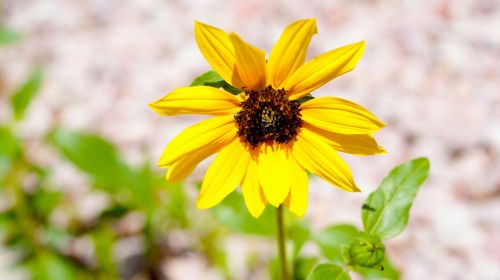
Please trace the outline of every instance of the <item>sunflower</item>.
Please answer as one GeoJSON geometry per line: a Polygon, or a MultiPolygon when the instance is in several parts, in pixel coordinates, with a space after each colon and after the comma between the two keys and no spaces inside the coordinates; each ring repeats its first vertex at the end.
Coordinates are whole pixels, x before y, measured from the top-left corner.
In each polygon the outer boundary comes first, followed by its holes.
{"type": "Polygon", "coordinates": [[[353,69],[364,51],[364,41],[348,45],[325,53],[305,62],[306,51],[312,37],[317,31],[315,18],[295,21],[285,29],[266,60],[264,51],[252,46],[233,33],[229,34],[219,29],[199,22],[195,23],[195,37],[202,54],[216,73],[232,86],[243,91],[236,96],[221,89],[205,86],[183,87],[174,90],[159,100],[150,104],[151,108],[160,115],[171,116],[181,114],[205,114],[214,116],[184,130],[167,145],[158,163],[159,167],[168,169],[166,177],[170,182],[180,181],[190,174],[201,161],[213,154],[218,153],[206,172],[197,201],[197,208],[203,209],[215,206],[240,185],[246,206],[255,218],[261,214],[268,203],[276,207],[283,204],[298,216],[304,215],[308,202],[308,179],[307,170],[345,191],[359,192],[350,170],[336,151],[358,155],[370,155],[384,152],[371,135],[384,126],[375,116],[359,105],[344,99],[333,97],[314,98],[302,103],[298,100],[332,79],[353,69]]]}

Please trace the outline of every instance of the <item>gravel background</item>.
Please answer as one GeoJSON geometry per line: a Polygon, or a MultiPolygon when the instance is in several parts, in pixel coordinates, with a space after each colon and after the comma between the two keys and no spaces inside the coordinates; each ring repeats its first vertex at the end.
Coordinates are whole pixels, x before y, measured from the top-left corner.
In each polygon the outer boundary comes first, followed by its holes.
{"type": "MultiPolygon", "coordinates": [[[[57,163],[37,140],[53,126],[58,125],[101,133],[116,143],[131,161],[140,162],[146,154],[155,162],[166,143],[180,131],[201,118],[189,116],[162,118],[152,113],[146,105],[174,88],[188,84],[194,77],[209,67],[199,52],[193,34],[194,19],[237,33],[251,43],[269,51],[284,27],[295,19],[317,17],[319,33],[312,39],[309,57],[340,46],[363,39],[367,42],[365,54],[354,71],[333,81],[315,92],[315,96],[332,95],[348,98],[365,106],[389,125],[375,136],[388,151],[387,155],[367,157],[344,156],[363,190],[361,194],[347,194],[318,179],[311,179],[310,202],[307,214],[315,231],[333,222],[360,223],[359,208],[363,200],[394,165],[417,156],[429,156],[432,167],[430,179],[421,190],[413,207],[410,223],[404,234],[388,242],[388,251],[402,272],[403,279],[500,279],[500,2],[496,0],[414,1],[369,0],[359,1],[276,1],[128,0],[3,0],[0,4],[1,23],[25,34],[21,43],[0,51],[0,122],[8,117],[7,94],[37,65],[43,65],[46,75],[44,86],[20,131],[31,140],[30,154],[39,163],[55,167],[57,180],[77,187],[82,179],[69,167],[57,163]]],[[[168,268],[173,279],[194,279],[201,274],[206,279],[220,279],[216,272],[206,270],[203,260],[195,258],[174,261],[168,268]]],[[[201,179],[206,166],[206,162],[189,178],[193,181],[201,179]]],[[[229,247],[239,250],[248,245],[236,237],[229,247]]],[[[85,207],[100,203],[99,199],[77,201],[85,207]]],[[[0,261],[5,264],[10,257],[1,252],[0,261]]],[[[23,278],[17,274],[8,279],[23,278]]],[[[76,187],[75,195],[83,192],[76,187]]]]}

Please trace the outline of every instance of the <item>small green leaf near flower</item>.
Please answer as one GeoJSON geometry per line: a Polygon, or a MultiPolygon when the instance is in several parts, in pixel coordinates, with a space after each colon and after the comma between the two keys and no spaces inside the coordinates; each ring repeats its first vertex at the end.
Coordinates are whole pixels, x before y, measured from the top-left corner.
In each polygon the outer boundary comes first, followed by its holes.
{"type": "Polygon", "coordinates": [[[296,100],[299,104],[302,104],[312,99],[314,99],[314,97],[310,94],[308,94],[296,100]]]}
{"type": "Polygon", "coordinates": [[[190,86],[199,86],[203,85],[217,88],[221,88],[233,94],[238,94],[242,92],[243,91],[232,86],[225,81],[214,71],[208,71],[199,76],[192,82],[190,86]]]}

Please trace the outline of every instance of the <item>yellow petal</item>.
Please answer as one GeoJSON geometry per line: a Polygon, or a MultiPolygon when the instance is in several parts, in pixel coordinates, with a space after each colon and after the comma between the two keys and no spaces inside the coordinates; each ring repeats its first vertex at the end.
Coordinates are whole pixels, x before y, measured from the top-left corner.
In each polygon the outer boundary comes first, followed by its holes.
{"type": "Polygon", "coordinates": [[[225,91],[213,87],[203,86],[196,86],[192,87],[185,87],[176,89],[164,97],[150,104],[149,105],[152,110],[161,115],[171,116],[181,114],[197,114],[220,115],[228,115],[237,113],[241,109],[239,99],[235,96],[225,91]]]}
{"type": "Polygon", "coordinates": [[[370,134],[375,132],[386,125],[360,105],[344,99],[332,97],[313,98],[301,105],[302,120],[305,122],[322,129],[337,133],[346,134],[370,134]]]}
{"type": "Polygon", "coordinates": [[[297,99],[302,97],[336,77],[350,71],[354,68],[364,51],[365,45],[364,41],[345,46],[323,54],[307,62],[298,69],[284,82],[284,88],[291,92],[290,99],[297,99]]]}
{"type": "Polygon", "coordinates": [[[335,150],[351,154],[358,155],[368,155],[381,154],[386,153],[385,149],[379,146],[376,141],[371,135],[367,134],[341,134],[328,131],[323,129],[317,128],[307,123],[303,123],[302,128],[309,130],[322,138],[323,142],[324,141],[334,148],[335,150]]]}
{"type": "Polygon", "coordinates": [[[197,202],[197,208],[202,209],[213,207],[234,190],[241,181],[248,166],[250,159],[250,154],[245,148],[238,137],[233,142],[223,149],[221,151],[216,157],[206,172],[197,202]]]}
{"type": "Polygon", "coordinates": [[[233,46],[227,33],[217,28],[199,22],[195,22],[195,27],[194,31],[197,43],[202,54],[213,69],[217,73],[227,82],[233,86],[241,88],[243,85],[236,69],[236,59],[233,46]]]}
{"type": "Polygon", "coordinates": [[[242,82],[244,84],[243,89],[258,90],[264,87],[265,83],[266,65],[265,56],[265,52],[257,48],[256,48],[242,40],[238,35],[231,33],[229,36],[233,44],[235,52],[237,69],[242,82]]]}
{"type": "Polygon", "coordinates": [[[237,136],[237,129],[236,129],[233,116],[224,116],[222,117],[216,117],[205,120],[184,130],[171,141],[164,150],[158,163],[158,166],[163,168],[168,167],[173,164],[182,157],[205,146],[212,146],[215,148],[227,145],[231,141],[237,136]]]}
{"type": "Polygon", "coordinates": [[[219,151],[225,145],[206,145],[192,152],[187,154],[176,161],[173,165],[169,167],[166,177],[167,180],[172,183],[181,181],[185,179],[195,168],[201,161],[213,154],[219,151]]]}
{"type": "Polygon", "coordinates": [[[267,85],[271,85],[276,89],[281,88],[284,81],[289,76],[304,63],[308,46],[313,35],[317,33],[316,23],[316,19],[306,19],[297,21],[286,27],[281,36],[270,53],[267,65],[267,85]]]}
{"type": "Polygon", "coordinates": [[[332,184],[344,190],[351,192],[359,192],[358,188],[355,184],[351,173],[345,162],[338,156],[337,152],[320,138],[308,130],[303,128],[298,134],[297,139],[292,148],[292,154],[296,161],[304,168],[308,170],[332,184]]]}
{"type": "Polygon", "coordinates": [[[260,184],[267,201],[274,206],[279,206],[285,199],[289,193],[291,182],[291,172],[289,164],[288,151],[285,150],[285,145],[262,145],[258,159],[258,172],[260,184]]]}
{"type": "Polygon", "coordinates": [[[248,166],[241,184],[242,193],[244,198],[245,203],[251,215],[257,218],[261,215],[267,204],[267,202],[263,196],[259,182],[258,173],[258,166],[256,160],[250,159],[248,166]]]}
{"type": "Polygon", "coordinates": [[[300,217],[304,215],[306,211],[308,203],[308,179],[306,171],[293,159],[290,161],[290,165],[292,172],[292,182],[289,194],[285,203],[288,208],[296,215],[300,217]]]}

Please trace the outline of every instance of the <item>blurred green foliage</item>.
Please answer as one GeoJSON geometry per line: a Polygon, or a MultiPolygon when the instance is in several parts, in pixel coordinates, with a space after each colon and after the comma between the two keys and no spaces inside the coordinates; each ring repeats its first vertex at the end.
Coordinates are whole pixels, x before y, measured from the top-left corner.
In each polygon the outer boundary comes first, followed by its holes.
{"type": "Polygon", "coordinates": [[[323,280],[328,279],[343,280],[347,280],[351,279],[348,273],[349,272],[345,270],[340,266],[332,264],[319,264],[313,268],[311,272],[306,279],[307,280],[323,280]]]}
{"type": "Polygon", "coordinates": [[[0,47],[6,45],[12,44],[18,41],[21,37],[20,33],[14,31],[4,26],[0,26],[0,47]]]}
{"type": "Polygon", "coordinates": [[[270,237],[274,238],[276,232],[275,217],[275,212],[271,207],[266,208],[262,215],[257,219],[250,215],[244,203],[242,195],[236,192],[233,192],[226,197],[219,207],[216,207],[212,210],[218,222],[232,232],[239,233],[257,235],[270,237]]]}
{"type": "MultiPolygon", "coordinates": [[[[37,86],[22,86],[23,90],[16,91],[12,100],[17,100],[15,96],[24,95],[20,110],[13,109],[12,124],[0,127],[0,177],[2,198],[8,207],[3,207],[0,216],[0,228],[4,245],[18,253],[17,266],[30,270],[33,279],[118,279],[126,275],[144,273],[154,278],[163,277],[157,269],[162,259],[157,256],[163,256],[168,249],[164,245],[168,230],[189,227],[189,220],[185,211],[185,204],[187,200],[181,185],[168,185],[160,174],[147,164],[137,167],[127,164],[110,142],[96,135],[59,128],[54,129],[47,135],[45,143],[53,147],[63,159],[74,165],[79,170],[88,177],[91,189],[106,193],[109,201],[102,211],[91,221],[82,220],[75,212],[73,201],[68,201],[65,186],[55,186],[51,178],[53,171],[46,167],[35,164],[24,151],[25,141],[16,135],[16,122],[22,120],[23,115],[15,112],[24,112],[35,95],[37,86]],[[132,236],[139,236],[144,242],[144,250],[134,257],[144,261],[132,271],[123,272],[124,263],[118,263],[115,251],[117,243],[132,236]],[[119,229],[118,225],[134,213],[141,213],[145,216],[143,225],[134,232],[119,229]],[[74,243],[86,239],[91,240],[93,254],[90,259],[71,250],[74,243]],[[65,212],[69,220],[68,224],[61,225],[53,221],[57,210],[65,212]]],[[[26,85],[33,84],[33,75],[28,78],[26,85]]],[[[13,107],[21,103],[11,102],[13,107]]]]}
{"type": "Polygon", "coordinates": [[[314,241],[319,247],[321,251],[323,256],[333,263],[339,264],[343,262],[341,251],[341,246],[343,245],[350,244],[359,234],[359,230],[355,226],[347,224],[341,224],[337,225],[333,225],[326,228],[317,233],[314,237],[314,241]]]}
{"type": "Polygon", "coordinates": [[[27,79],[24,84],[23,84],[16,90],[12,96],[11,101],[11,106],[14,112],[15,119],[22,119],[25,111],[29,104],[39,91],[43,77],[43,71],[40,69],[35,69],[30,75],[27,79]]]}
{"type": "MultiPolygon", "coordinates": [[[[42,68],[36,68],[10,95],[11,119],[0,126],[0,237],[4,246],[15,252],[17,257],[13,268],[28,270],[32,279],[113,279],[128,278],[141,274],[153,279],[165,278],[159,267],[167,253],[173,256],[184,253],[170,248],[166,241],[170,230],[180,230],[190,227],[190,222],[186,210],[187,198],[182,184],[167,184],[159,170],[149,164],[148,158],[141,166],[133,166],[127,163],[113,144],[99,135],[62,128],[55,128],[41,139],[29,139],[44,144],[63,160],[71,164],[88,179],[88,189],[107,196],[107,202],[99,207],[99,212],[90,220],[82,218],[75,207],[75,198],[70,195],[71,189],[54,181],[52,168],[35,163],[26,151],[27,140],[18,135],[20,124],[29,112],[29,108],[43,85],[44,72],[42,68]],[[133,237],[139,237],[142,242],[142,250],[124,259],[116,255],[117,244],[133,237]],[[136,229],[128,229],[124,225],[131,216],[143,217],[136,229]],[[79,253],[75,246],[80,242],[87,242],[91,247],[79,253]],[[57,216],[63,215],[65,222],[57,221],[57,216]]],[[[20,35],[5,28],[0,28],[0,45],[14,44],[20,35]]],[[[194,244],[186,250],[196,250],[199,245],[194,244]]]]}

